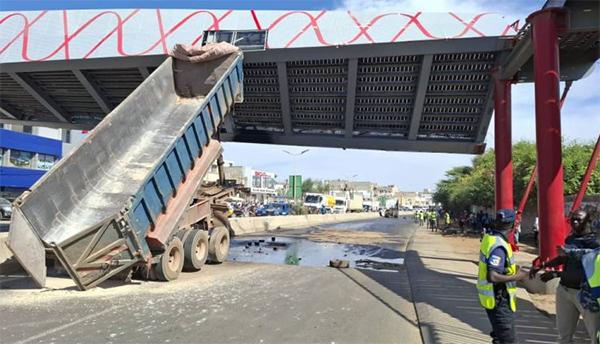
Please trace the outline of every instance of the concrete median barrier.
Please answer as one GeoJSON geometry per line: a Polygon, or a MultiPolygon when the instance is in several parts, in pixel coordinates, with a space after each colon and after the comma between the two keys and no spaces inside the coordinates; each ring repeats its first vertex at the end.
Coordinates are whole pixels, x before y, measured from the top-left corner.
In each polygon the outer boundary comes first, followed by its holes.
{"type": "Polygon", "coordinates": [[[230,223],[236,235],[250,234],[252,233],[273,231],[281,229],[293,229],[304,228],[321,225],[342,222],[347,222],[378,218],[379,214],[376,212],[371,212],[367,213],[331,214],[322,215],[318,214],[312,215],[274,216],[260,217],[231,218],[230,223]]]}

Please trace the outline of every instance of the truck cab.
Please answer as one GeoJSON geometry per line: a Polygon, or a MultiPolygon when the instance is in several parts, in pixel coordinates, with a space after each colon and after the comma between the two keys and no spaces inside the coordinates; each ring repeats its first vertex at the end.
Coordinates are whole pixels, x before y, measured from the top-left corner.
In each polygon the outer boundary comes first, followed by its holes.
{"type": "Polygon", "coordinates": [[[345,198],[337,197],[335,199],[335,205],[333,209],[333,213],[338,214],[343,214],[347,212],[347,201],[345,198]]]}
{"type": "Polygon", "coordinates": [[[283,202],[276,202],[260,208],[256,211],[256,216],[285,216],[289,215],[291,211],[291,207],[289,203],[283,202]]]}
{"type": "Polygon", "coordinates": [[[307,193],[304,200],[304,206],[308,213],[310,214],[314,214],[320,212],[320,209],[324,206],[326,206],[327,200],[325,196],[326,195],[321,194],[311,193],[307,193]]]}

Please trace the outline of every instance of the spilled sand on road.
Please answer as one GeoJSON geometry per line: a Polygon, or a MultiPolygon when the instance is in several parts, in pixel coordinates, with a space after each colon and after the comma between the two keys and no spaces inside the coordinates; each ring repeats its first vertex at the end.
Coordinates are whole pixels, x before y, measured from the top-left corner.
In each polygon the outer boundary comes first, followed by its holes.
{"type": "Polygon", "coordinates": [[[328,229],[318,228],[308,233],[307,238],[312,241],[319,242],[333,242],[343,244],[369,245],[386,244],[397,244],[402,243],[406,240],[399,235],[395,235],[379,232],[328,229]]]}
{"type": "Polygon", "coordinates": [[[153,294],[157,295],[177,293],[192,287],[210,288],[222,284],[230,283],[235,280],[251,277],[261,270],[267,269],[272,270],[272,266],[261,264],[255,264],[231,262],[227,262],[217,265],[206,265],[201,271],[190,273],[182,273],[179,279],[169,282],[133,280],[130,282],[111,280],[105,281],[98,286],[86,291],[79,291],[69,277],[49,277],[47,281],[47,287],[42,289],[36,288],[32,281],[27,278],[19,280],[15,284],[9,283],[9,286],[3,286],[4,290],[0,290],[0,304],[6,306],[25,305],[29,304],[38,306],[42,303],[52,303],[67,299],[80,299],[118,297],[130,297],[142,294],[153,294]]]}

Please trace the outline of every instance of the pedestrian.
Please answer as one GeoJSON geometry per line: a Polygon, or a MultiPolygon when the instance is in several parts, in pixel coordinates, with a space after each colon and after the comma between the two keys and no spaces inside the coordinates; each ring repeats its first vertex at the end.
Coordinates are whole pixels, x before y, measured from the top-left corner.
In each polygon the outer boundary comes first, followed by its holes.
{"type": "Polygon", "coordinates": [[[481,233],[482,231],[483,233],[483,215],[484,217],[483,211],[480,210],[477,214],[476,217],[477,231],[481,233]]]}
{"type": "Polygon", "coordinates": [[[431,230],[433,232],[437,232],[436,215],[435,211],[432,209],[429,214],[429,218],[431,230]]]}
{"type": "Polygon", "coordinates": [[[424,218],[424,214],[422,210],[420,210],[419,213],[419,226],[423,226],[424,218]]]}
{"type": "Polygon", "coordinates": [[[444,214],[445,225],[444,230],[444,231],[450,228],[451,224],[451,217],[449,212],[447,210],[444,214]]]}
{"type": "Polygon", "coordinates": [[[519,240],[521,231],[521,223],[519,223],[516,227],[514,233],[514,239],[516,244],[519,244],[519,240]]]}
{"type": "Polygon", "coordinates": [[[535,247],[538,247],[539,243],[538,241],[539,233],[539,220],[537,216],[536,217],[533,225],[533,229],[534,241],[535,247]]]}
{"type": "Polygon", "coordinates": [[[492,327],[491,337],[492,343],[507,344],[518,343],[515,325],[516,299],[516,282],[527,278],[527,273],[521,270],[514,262],[513,252],[508,239],[514,225],[515,219],[514,211],[510,209],[500,209],[497,214],[495,222],[495,229],[489,234],[484,235],[480,248],[479,271],[477,285],[480,303],[485,309],[492,327]]]}
{"type": "Polygon", "coordinates": [[[487,233],[490,232],[491,228],[491,221],[490,217],[488,213],[485,213],[482,218],[482,221],[483,231],[487,233]]]}
{"type": "Polygon", "coordinates": [[[426,211],[425,212],[425,218],[426,224],[428,229],[433,229],[431,223],[431,214],[429,210],[428,210],[426,211]]]}
{"type": "MultiPolygon", "coordinates": [[[[585,275],[581,283],[581,288],[578,297],[582,307],[591,311],[594,313],[599,313],[600,309],[600,249],[591,250],[589,249],[568,249],[564,247],[558,246],[557,251],[558,256],[567,256],[581,262],[584,270],[585,275]]],[[[595,334],[596,342],[600,342],[600,326],[598,326],[598,332],[595,334]]]]}
{"type": "MultiPolygon", "coordinates": [[[[592,338],[596,335],[600,321],[598,314],[583,307],[577,298],[581,288],[581,282],[584,277],[584,271],[581,262],[568,256],[559,256],[547,262],[542,262],[540,266],[534,267],[530,272],[530,276],[534,277],[539,270],[546,268],[552,268],[563,265],[562,272],[548,271],[539,276],[543,282],[547,282],[556,277],[560,277],[560,281],[556,291],[556,317],[558,336],[557,343],[572,343],[574,334],[576,330],[580,315],[582,316],[587,330],[592,338]]],[[[571,223],[572,231],[565,241],[565,249],[596,249],[600,247],[597,237],[589,229],[590,215],[584,210],[579,209],[571,215],[571,223]]],[[[598,340],[594,339],[592,343],[596,344],[598,340]]]]}

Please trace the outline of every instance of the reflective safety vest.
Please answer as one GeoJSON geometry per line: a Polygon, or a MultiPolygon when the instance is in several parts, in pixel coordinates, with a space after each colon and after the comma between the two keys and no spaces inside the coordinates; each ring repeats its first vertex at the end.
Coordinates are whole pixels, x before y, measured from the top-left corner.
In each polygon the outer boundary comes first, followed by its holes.
{"type": "MultiPolygon", "coordinates": [[[[491,253],[498,247],[503,247],[507,254],[506,256],[505,269],[507,275],[515,275],[517,271],[517,268],[515,263],[511,246],[500,236],[486,234],[481,242],[480,251],[479,267],[477,287],[479,295],[479,299],[482,306],[487,309],[493,309],[495,305],[494,284],[487,280],[487,267],[491,253]]],[[[510,306],[512,311],[516,311],[516,282],[507,282],[505,284],[510,300],[510,306]]]]}
{"type": "Polygon", "coordinates": [[[436,216],[435,212],[430,212],[429,215],[430,220],[434,221],[436,220],[436,216]]]}
{"type": "MultiPolygon", "coordinates": [[[[582,263],[588,283],[591,289],[592,294],[597,300],[600,305],[600,250],[596,250],[583,256],[582,263]]],[[[600,343],[600,328],[597,333],[598,342],[600,343]]]]}
{"type": "Polygon", "coordinates": [[[600,305],[600,252],[598,249],[583,256],[582,260],[582,264],[592,293],[597,300],[600,305]]]}
{"type": "Polygon", "coordinates": [[[446,212],[445,215],[445,220],[446,224],[450,224],[451,222],[450,214],[446,212]]]}

